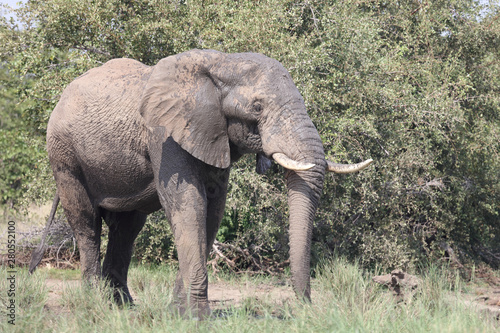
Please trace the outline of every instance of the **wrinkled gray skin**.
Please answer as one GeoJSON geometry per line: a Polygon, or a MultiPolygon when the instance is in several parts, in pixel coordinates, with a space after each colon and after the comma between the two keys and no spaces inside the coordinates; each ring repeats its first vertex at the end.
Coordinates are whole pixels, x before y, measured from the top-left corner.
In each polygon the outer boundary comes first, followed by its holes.
{"type": "Polygon", "coordinates": [[[269,160],[274,153],[280,152],[295,160],[315,164],[312,169],[305,171],[286,171],[290,212],[290,258],[294,289],[300,299],[310,300],[310,248],[313,219],[321,192],[326,165],[322,143],[316,129],[307,114],[303,99],[285,68],[277,61],[258,54],[227,54],[205,50],[194,50],[163,59],[155,66],[149,67],[130,59],[115,59],[84,74],[67,87],[52,114],[47,129],[47,148],[61,202],[80,248],[82,271],[85,279],[106,278],[128,301],[132,301],[127,286],[127,275],[134,240],[145,223],[146,215],[163,208],[174,232],[180,267],[175,284],[176,301],[181,313],[189,310],[202,317],[210,313],[207,297],[207,275],[206,262],[223,215],[226,197],[230,165],[245,153],[258,153],[258,171],[263,172],[270,164],[269,160]],[[101,270],[99,254],[102,219],[109,225],[109,243],[101,270]]]}

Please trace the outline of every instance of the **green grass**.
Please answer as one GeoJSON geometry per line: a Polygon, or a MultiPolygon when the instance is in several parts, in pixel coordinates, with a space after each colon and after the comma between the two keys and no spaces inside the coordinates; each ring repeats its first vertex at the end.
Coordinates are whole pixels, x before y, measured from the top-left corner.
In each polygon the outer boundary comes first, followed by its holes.
{"type": "MultiPolygon", "coordinates": [[[[44,281],[48,278],[60,278],[54,273],[40,270],[30,277],[24,269],[19,269],[16,276],[17,282],[16,299],[18,306],[15,326],[8,325],[4,311],[7,300],[7,269],[0,267],[1,332],[216,332],[396,332],[492,332],[500,329],[500,323],[489,314],[472,310],[461,301],[464,284],[452,271],[431,266],[425,270],[421,285],[414,296],[398,303],[385,288],[372,282],[371,277],[379,272],[365,272],[357,265],[341,259],[335,259],[321,264],[313,281],[313,304],[300,304],[294,300],[276,301],[270,298],[257,299],[249,296],[236,306],[229,305],[217,310],[217,317],[203,322],[180,319],[169,310],[176,270],[169,266],[132,266],[128,283],[136,298],[136,306],[121,308],[110,301],[111,290],[103,283],[91,288],[85,285],[64,288],[56,306],[44,307],[48,298],[48,290],[44,281]]],[[[278,278],[239,276],[222,274],[224,284],[256,286],[260,283],[271,285],[277,283],[278,278]]],[[[61,279],[67,279],[69,275],[63,275],[61,279]]]]}
{"type": "Polygon", "coordinates": [[[79,280],[81,277],[81,271],[79,270],[65,269],[46,269],[42,267],[43,268],[39,268],[36,270],[43,272],[47,275],[47,278],[63,280],[79,280]]]}

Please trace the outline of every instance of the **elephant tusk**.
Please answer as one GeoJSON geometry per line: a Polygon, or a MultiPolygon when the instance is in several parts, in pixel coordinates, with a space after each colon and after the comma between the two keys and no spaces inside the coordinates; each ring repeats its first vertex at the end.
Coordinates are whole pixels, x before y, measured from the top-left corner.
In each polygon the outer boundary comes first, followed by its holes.
{"type": "Polygon", "coordinates": [[[351,173],[359,171],[369,166],[373,161],[372,159],[371,159],[366,160],[366,161],[355,164],[342,164],[334,163],[332,162],[327,160],[327,171],[331,172],[344,174],[347,173],[351,173]]]}
{"type": "Polygon", "coordinates": [[[276,162],[285,168],[291,170],[297,171],[301,171],[308,170],[315,166],[315,164],[298,162],[290,158],[284,154],[282,153],[275,153],[271,156],[276,162]]]}

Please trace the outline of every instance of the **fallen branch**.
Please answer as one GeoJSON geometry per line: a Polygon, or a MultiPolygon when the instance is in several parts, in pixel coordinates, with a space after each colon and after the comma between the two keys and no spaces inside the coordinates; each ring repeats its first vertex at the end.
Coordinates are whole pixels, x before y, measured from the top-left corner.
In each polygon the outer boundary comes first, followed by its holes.
{"type": "Polygon", "coordinates": [[[219,271],[218,266],[225,263],[228,268],[233,272],[237,274],[245,274],[258,275],[263,274],[276,275],[283,272],[283,268],[289,264],[289,260],[282,262],[277,262],[267,258],[263,258],[259,253],[261,249],[261,246],[252,246],[249,248],[242,248],[232,244],[215,241],[212,247],[211,256],[214,258],[207,263],[212,266],[215,275],[219,271]]]}

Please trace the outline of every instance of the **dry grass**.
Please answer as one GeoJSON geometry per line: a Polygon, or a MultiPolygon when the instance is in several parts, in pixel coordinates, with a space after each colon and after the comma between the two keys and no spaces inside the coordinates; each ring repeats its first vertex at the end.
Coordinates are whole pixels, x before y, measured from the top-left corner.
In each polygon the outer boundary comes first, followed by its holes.
{"type": "MultiPolygon", "coordinates": [[[[202,322],[177,318],[169,309],[176,270],[169,266],[150,267],[134,266],[130,273],[130,287],[137,304],[133,307],[121,308],[109,301],[110,291],[104,284],[92,289],[80,283],[78,271],[51,269],[41,269],[30,277],[23,268],[17,271],[16,310],[16,326],[10,326],[4,318],[0,324],[0,331],[7,332],[156,332],[203,331],[254,332],[302,331],[315,332],[331,331],[346,332],[385,332],[389,331],[408,332],[486,332],[500,329],[499,321],[490,312],[484,311],[471,301],[472,287],[464,285],[458,276],[447,270],[430,267],[422,278],[422,283],[417,293],[399,302],[388,291],[371,280],[372,275],[354,265],[339,258],[322,265],[317,271],[313,284],[313,304],[302,304],[297,302],[286,277],[256,277],[225,274],[210,278],[209,297],[213,311],[213,319],[202,322]]],[[[0,271],[0,283],[2,310],[8,300],[5,294],[7,269],[3,265],[0,271]]]]}

